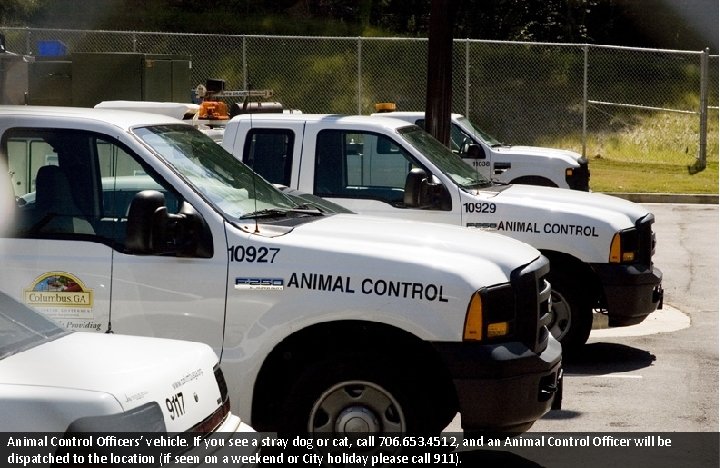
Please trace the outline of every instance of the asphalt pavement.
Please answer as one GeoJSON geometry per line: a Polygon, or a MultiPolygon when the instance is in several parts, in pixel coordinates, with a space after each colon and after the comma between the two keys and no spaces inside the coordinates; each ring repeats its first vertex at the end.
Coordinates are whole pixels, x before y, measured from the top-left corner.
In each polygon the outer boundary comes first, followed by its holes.
{"type": "MultiPolygon", "coordinates": [[[[701,202],[685,203],[660,203],[642,202],[657,218],[654,225],[657,241],[654,263],[662,270],[665,293],[665,308],[653,313],[642,323],[630,327],[606,328],[599,317],[588,342],[578,355],[564,361],[565,384],[562,410],[550,412],[533,426],[530,431],[540,433],[567,432],[630,432],[647,433],[696,432],[717,433],[720,409],[718,395],[718,288],[720,284],[718,273],[718,204],[706,202],[711,197],[700,197],[701,202]]],[[[458,416],[446,430],[450,432],[461,431],[460,420],[458,416]]],[[[665,200],[698,200],[697,196],[673,196],[665,200]]]]}

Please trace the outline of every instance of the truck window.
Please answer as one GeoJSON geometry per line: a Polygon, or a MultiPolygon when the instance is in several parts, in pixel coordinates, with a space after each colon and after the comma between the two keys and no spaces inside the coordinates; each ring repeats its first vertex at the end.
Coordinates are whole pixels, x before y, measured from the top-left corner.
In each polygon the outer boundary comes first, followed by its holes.
{"type": "Polygon", "coordinates": [[[179,208],[178,197],[157,182],[147,172],[141,164],[119,146],[108,142],[99,142],[98,147],[98,158],[102,187],[102,196],[103,218],[117,220],[125,223],[133,197],[142,190],[157,190],[164,194],[167,208],[169,213],[176,213],[179,208]]]}
{"type": "Polygon", "coordinates": [[[147,174],[144,168],[117,143],[94,133],[74,130],[54,129],[15,129],[7,132],[2,146],[7,155],[13,189],[17,204],[16,224],[13,236],[28,238],[53,238],[87,240],[107,243],[111,245],[122,245],[125,235],[125,224],[130,203],[134,195],[141,190],[152,189],[164,191],[169,210],[177,211],[178,197],[165,190],[147,174]]]}
{"type": "Polygon", "coordinates": [[[402,202],[406,177],[414,165],[410,156],[399,146],[386,136],[370,133],[341,131],[337,130],[323,130],[318,134],[316,147],[314,191],[316,195],[328,197],[363,198],[371,198],[393,203],[402,202]]]}
{"type": "Polygon", "coordinates": [[[289,130],[265,129],[252,129],[248,133],[243,154],[243,162],[271,183],[289,186],[291,181],[292,157],[294,134],[289,130]]]}
{"type": "MultiPolygon", "coordinates": [[[[472,142],[473,141],[470,136],[465,132],[457,125],[453,123],[451,125],[450,144],[450,148],[454,153],[459,154],[464,154],[465,150],[464,146],[472,142]]],[[[418,119],[415,124],[424,129],[425,127],[425,119],[418,119]]]]}
{"type": "Polygon", "coordinates": [[[98,201],[94,194],[92,168],[87,162],[91,149],[88,145],[89,137],[87,133],[65,130],[17,129],[7,132],[3,144],[12,176],[13,187],[18,206],[18,216],[16,220],[17,233],[24,237],[46,237],[91,236],[95,234],[93,223],[98,211],[98,201]]]}

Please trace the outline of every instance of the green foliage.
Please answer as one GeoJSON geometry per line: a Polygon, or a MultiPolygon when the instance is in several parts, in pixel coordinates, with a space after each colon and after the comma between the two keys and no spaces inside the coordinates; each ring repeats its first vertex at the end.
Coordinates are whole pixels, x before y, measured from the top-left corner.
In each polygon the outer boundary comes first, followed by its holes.
{"type": "Polygon", "coordinates": [[[697,172],[692,166],[651,164],[647,163],[630,163],[600,159],[590,161],[591,181],[591,190],[596,192],[613,193],[674,193],[697,194],[718,194],[718,161],[710,162],[704,170],[697,172]]]}
{"type": "MultiPolygon", "coordinates": [[[[425,39],[400,43],[389,38],[395,35],[426,36],[429,23],[430,0],[228,0],[210,5],[192,0],[8,0],[0,3],[0,19],[5,25],[15,22],[30,26],[94,29],[217,33],[229,35],[219,44],[199,36],[176,35],[150,40],[148,53],[178,53],[201,57],[204,64],[202,79],[213,77],[226,79],[228,89],[242,89],[247,82],[255,89],[274,89],[276,99],[288,107],[310,112],[369,113],[376,102],[394,101],[404,110],[424,109],[427,60],[425,39]],[[241,67],[244,46],[242,35],[304,36],[285,40],[256,38],[246,41],[248,63],[241,67]],[[357,36],[380,36],[384,39],[364,39],[361,50],[362,69],[358,80],[357,36]],[[336,41],[318,40],[319,36],[338,36],[336,41]],[[358,105],[358,91],[364,97],[358,105]]],[[[509,142],[580,149],[582,121],[583,48],[530,44],[523,46],[474,41],[470,48],[470,117],[489,133],[509,142]]],[[[672,187],[685,187],[692,192],[717,191],[717,113],[710,120],[707,169],[694,175],[688,171],[698,152],[698,116],[645,112],[632,108],[592,105],[588,111],[589,138],[586,151],[591,160],[593,190],[621,190],[628,187],[632,176],[638,174],[636,191],[662,191],[672,187]],[[627,178],[618,174],[628,164],[639,165],[627,178]],[[665,169],[683,180],[665,180],[665,169]]],[[[462,1],[455,34],[460,37],[529,40],[555,42],[603,42],[603,34],[628,25],[617,0],[550,0],[542,3],[520,0],[462,1]]],[[[686,90],[699,89],[699,61],[680,54],[638,54],[599,47],[591,49],[588,97],[593,100],[695,111],[699,107],[698,96],[686,90]]],[[[457,42],[452,54],[456,72],[453,108],[464,113],[465,44],[457,42]]],[[[71,49],[95,50],[96,45],[72,43],[69,35],[66,41],[71,49]]],[[[717,106],[718,86],[710,86],[709,103],[717,106]]],[[[669,35],[674,29],[668,20],[664,32],[669,35]]],[[[622,40],[631,43],[635,40],[621,33],[622,40]]],[[[106,43],[96,46],[106,50],[114,48],[106,43]]]]}
{"type": "MultiPolygon", "coordinates": [[[[697,169],[699,117],[669,113],[642,113],[636,116],[634,123],[621,131],[589,134],[586,153],[590,162],[591,178],[591,189],[598,192],[667,193],[718,193],[718,114],[710,111],[707,147],[707,165],[701,170],[697,169]]],[[[567,135],[560,138],[547,138],[537,143],[541,145],[581,151],[581,137],[577,135],[567,135]]]]}
{"type": "MultiPolygon", "coordinates": [[[[351,36],[368,35],[426,37],[429,29],[431,0],[227,0],[211,3],[194,0],[3,0],[0,4],[0,24],[50,28],[152,31],[235,34],[303,35],[314,36],[351,36]]],[[[646,47],[669,47],[696,50],[717,44],[717,23],[713,36],[705,37],[695,23],[705,17],[717,19],[717,4],[708,3],[698,15],[698,2],[693,0],[674,0],[670,2],[655,2],[655,8],[644,7],[645,2],[622,0],[549,0],[529,2],[525,0],[453,0],[460,3],[455,28],[455,37],[462,38],[627,45],[646,47]],[[685,10],[694,16],[691,21],[676,12],[685,10]]]]}
{"type": "Polygon", "coordinates": [[[26,19],[32,15],[40,6],[40,0],[3,0],[0,4],[0,24],[5,25],[24,25],[26,19]]]}

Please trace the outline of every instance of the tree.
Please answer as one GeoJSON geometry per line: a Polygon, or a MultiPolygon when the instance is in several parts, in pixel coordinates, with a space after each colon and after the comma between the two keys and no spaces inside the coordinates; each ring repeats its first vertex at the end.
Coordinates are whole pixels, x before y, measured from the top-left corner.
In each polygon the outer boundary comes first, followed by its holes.
{"type": "Polygon", "coordinates": [[[0,3],[0,25],[4,25],[23,24],[29,16],[35,12],[39,7],[41,3],[37,0],[3,0],[0,3]]]}
{"type": "Polygon", "coordinates": [[[428,72],[427,76],[425,129],[438,140],[446,145],[450,143],[450,119],[452,99],[452,64],[453,30],[455,22],[455,15],[462,0],[432,0],[430,22],[428,53],[428,72]]]}

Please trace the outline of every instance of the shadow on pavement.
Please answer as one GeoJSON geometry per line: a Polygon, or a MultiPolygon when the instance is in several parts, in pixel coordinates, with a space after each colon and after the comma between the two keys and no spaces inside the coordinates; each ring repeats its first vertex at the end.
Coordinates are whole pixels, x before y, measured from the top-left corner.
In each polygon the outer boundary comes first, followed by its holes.
{"type": "Polygon", "coordinates": [[[590,343],[570,355],[563,355],[563,366],[566,373],[593,375],[600,375],[615,372],[631,372],[651,366],[656,361],[656,356],[644,350],[617,343],[590,343]]]}

